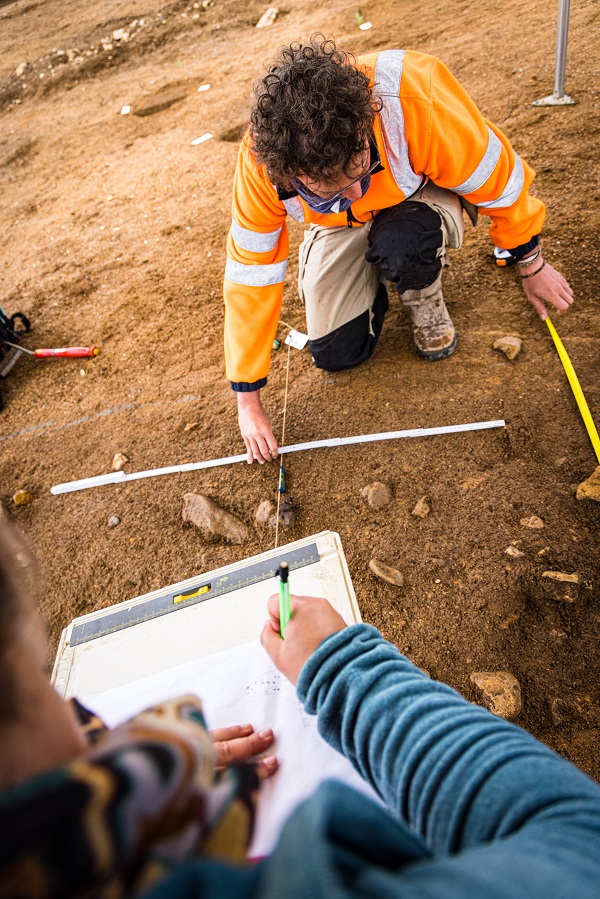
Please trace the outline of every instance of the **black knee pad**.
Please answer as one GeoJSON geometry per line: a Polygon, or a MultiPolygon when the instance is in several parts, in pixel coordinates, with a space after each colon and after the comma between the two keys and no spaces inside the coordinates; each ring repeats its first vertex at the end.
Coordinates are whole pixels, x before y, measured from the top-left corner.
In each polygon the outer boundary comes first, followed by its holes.
{"type": "Polygon", "coordinates": [[[384,210],[376,215],[368,236],[369,248],[365,256],[366,260],[377,267],[388,280],[395,283],[400,293],[410,289],[420,290],[432,284],[440,272],[442,263],[437,253],[443,242],[440,216],[427,204],[409,200],[384,210]]]}

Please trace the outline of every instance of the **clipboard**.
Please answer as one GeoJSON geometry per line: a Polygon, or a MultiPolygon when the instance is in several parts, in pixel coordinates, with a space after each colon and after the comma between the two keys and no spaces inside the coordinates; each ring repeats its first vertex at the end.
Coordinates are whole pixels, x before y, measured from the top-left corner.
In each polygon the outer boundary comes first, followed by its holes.
{"type": "Polygon", "coordinates": [[[286,560],[290,567],[291,592],[302,595],[325,596],[348,624],[361,622],[361,618],[339,534],[325,531],[278,548],[74,619],[62,633],[52,675],[52,683],[63,698],[78,697],[113,689],[204,656],[212,655],[257,639],[267,618],[266,601],[269,595],[278,591],[276,571],[280,561],[286,560]]]}
{"type": "Polygon", "coordinates": [[[76,696],[112,727],[163,699],[191,693],[201,698],[209,728],[218,728],[249,720],[256,729],[272,727],[276,736],[274,750],[281,763],[275,776],[262,784],[249,858],[263,857],[273,850],[286,819],[327,777],[343,781],[376,801],[380,801],[370,786],[354,771],[350,762],[324,742],[318,731],[316,718],[306,714],[292,684],[276,670],[257,640],[267,618],[266,606],[269,595],[278,592],[277,568],[282,560],[290,566],[290,582],[292,593],[325,597],[349,625],[362,622],[339,534],[326,531],[73,620],[62,634],[52,678],[56,691],[65,698],[76,696]]]}

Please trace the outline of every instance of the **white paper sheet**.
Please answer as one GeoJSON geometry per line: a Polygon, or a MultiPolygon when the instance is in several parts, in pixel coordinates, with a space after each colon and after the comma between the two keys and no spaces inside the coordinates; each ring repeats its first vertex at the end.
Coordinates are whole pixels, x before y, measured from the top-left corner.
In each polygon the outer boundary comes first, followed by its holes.
{"type": "Polygon", "coordinates": [[[267,855],[273,850],[282,827],[293,810],[312,793],[322,780],[332,778],[343,781],[380,802],[373,790],[359,776],[348,761],[325,743],[318,733],[316,717],[307,715],[296,695],[295,689],[275,667],[257,640],[224,652],[199,659],[111,690],[86,696],[81,700],[102,718],[108,726],[113,727],[146,708],[167,699],[188,693],[196,694],[202,701],[209,729],[250,722],[256,730],[272,727],[276,737],[274,749],[268,753],[277,755],[281,768],[262,785],[257,812],[256,828],[248,855],[255,858],[267,855]]]}

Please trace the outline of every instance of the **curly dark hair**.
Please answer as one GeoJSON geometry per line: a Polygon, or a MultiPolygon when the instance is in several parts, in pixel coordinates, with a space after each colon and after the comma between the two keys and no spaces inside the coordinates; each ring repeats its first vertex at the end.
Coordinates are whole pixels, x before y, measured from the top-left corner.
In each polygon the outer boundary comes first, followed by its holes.
{"type": "Polygon", "coordinates": [[[265,165],[270,179],[277,185],[289,188],[291,178],[301,173],[316,181],[334,179],[341,173],[346,175],[363,151],[371,134],[376,113],[382,105],[372,96],[367,75],[355,66],[355,56],[337,49],[334,41],[315,33],[308,44],[295,42],[283,48],[269,66],[268,73],[255,84],[255,99],[251,115],[251,134],[254,153],[259,163],[265,165]]]}

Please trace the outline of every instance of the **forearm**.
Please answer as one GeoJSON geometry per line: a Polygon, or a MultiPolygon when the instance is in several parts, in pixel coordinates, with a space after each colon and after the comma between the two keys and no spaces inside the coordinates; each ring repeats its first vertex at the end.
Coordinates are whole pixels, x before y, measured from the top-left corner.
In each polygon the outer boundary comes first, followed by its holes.
{"type": "Polygon", "coordinates": [[[328,742],[350,759],[360,773],[378,790],[395,816],[408,822],[436,850],[453,851],[503,837],[532,822],[566,814],[572,816],[589,805],[600,810],[600,788],[582,774],[522,730],[471,704],[446,685],[431,681],[372,628],[362,625],[344,630],[325,641],[303,667],[297,690],[308,712],[319,714],[319,730],[328,742]]]}

